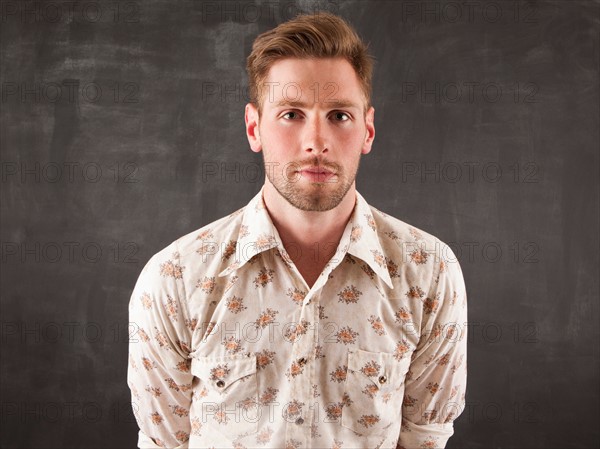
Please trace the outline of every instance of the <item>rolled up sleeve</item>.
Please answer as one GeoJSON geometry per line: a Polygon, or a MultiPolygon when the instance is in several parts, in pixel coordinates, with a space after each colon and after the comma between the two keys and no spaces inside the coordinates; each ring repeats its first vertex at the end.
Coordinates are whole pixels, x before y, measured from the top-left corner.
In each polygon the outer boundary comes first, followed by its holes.
{"type": "Polygon", "coordinates": [[[191,405],[192,385],[189,356],[191,340],[192,324],[187,315],[185,290],[183,280],[184,267],[180,265],[177,247],[173,244],[154,256],[146,265],[140,274],[129,302],[129,320],[130,332],[127,382],[131,392],[133,412],[139,427],[138,444],[139,448],[187,448],[190,431],[189,409],[191,405]]]}
{"type": "Polygon", "coordinates": [[[402,410],[402,426],[397,445],[399,449],[434,448],[444,448],[448,440],[453,435],[453,421],[464,411],[466,386],[467,314],[466,289],[460,265],[450,248],[442,243],[444,257],[439,260],[428,295],[423,301],[423,316],[419,342],[412,356],[411,366],[405,381],[405,392],[402,410]]]}

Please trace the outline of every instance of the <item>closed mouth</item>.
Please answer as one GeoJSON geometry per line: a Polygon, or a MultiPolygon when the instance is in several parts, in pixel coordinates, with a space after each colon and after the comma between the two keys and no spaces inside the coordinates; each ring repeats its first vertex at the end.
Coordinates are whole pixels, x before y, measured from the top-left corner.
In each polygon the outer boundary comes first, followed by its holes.
{"type": "Polygon", "coordinates": [[[332,174],[333,172],[329,170],[322,168],[308,167],[310,168],[303,169],[299,171],[301,171],[316,174],[324,174],[324,175],[328,174],[332,174]]]}

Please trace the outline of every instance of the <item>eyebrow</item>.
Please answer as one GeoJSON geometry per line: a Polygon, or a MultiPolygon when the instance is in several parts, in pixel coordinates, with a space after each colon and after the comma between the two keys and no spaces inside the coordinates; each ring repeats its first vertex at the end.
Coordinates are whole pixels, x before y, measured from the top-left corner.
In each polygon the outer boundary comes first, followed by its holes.
{"type": "MultiPolygon", "coordinates": [[[[335,108],[351,108],[360,109],[359,105],[349,100],[343,99],[338,99],[334,100],[325,100],[323,103],[330,107],[335,108]]],[[[288,107],[307,108],[311,106],[308,103],[300,101],[291,101],[283,99],[275,103],[275,107],[288,107]]]]}

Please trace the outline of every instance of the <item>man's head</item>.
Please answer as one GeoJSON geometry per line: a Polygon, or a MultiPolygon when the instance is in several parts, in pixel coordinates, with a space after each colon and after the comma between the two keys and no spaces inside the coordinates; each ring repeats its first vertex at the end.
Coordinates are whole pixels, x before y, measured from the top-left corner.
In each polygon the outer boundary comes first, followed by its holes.
{"type": "Polygon", "coordinates": [[[348,61],[357,75],[364,97],[364,113],[371,107],[371,99],[373,64],[373,59],[368,53],[367,47],[350,25],[341,18],[330,13],[323,12],[316,14],[301,15],[258,36],[254,41],[251,53],[248,57],[246,66],[249,80],[250,102],[257,108],[260,117],[269,88],[265,83],[269,70],[275,62],[288,58],[342,58],[348,61]]]}
{"type": "Polygon", "coordinates": [[[295,208],[305,211],[328,211],[338,206],[349,192],[354,192],[354,185],[361,155],[369,153],[374,137],[374,109],[370,104],[370,85],[372,65],[355,33],[340,18],[327,14],[320,16],[301,16],[257,38],[253,54],[260,48],[264,50],[249,58],[249,66],[262,67],[255,74],[259,84],[269,87],[261,92],[254,83],[256,100],[246,105],[246,131],[252,150],[263,153],[266,175],[266,187],[270,194],[276,192],[295,208]],[[356,44],[341,45],[339,39],[344,33],[351,40],[356,44]],[[287,32],[276,31],[283,27],[287,32]]]}

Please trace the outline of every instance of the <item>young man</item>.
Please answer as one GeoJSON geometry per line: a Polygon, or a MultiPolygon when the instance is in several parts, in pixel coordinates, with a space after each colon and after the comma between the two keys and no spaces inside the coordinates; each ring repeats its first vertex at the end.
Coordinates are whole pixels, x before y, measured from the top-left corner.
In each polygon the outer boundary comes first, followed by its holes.
{"type": "Polygon", "coordinates": [[[130,344],[128,378],[142,448],[166,447],[195,448],[443,448],[453,432],[453,420],[463,411],[466,380],[466,292],[460,267],[451,250],[436,238],[370,206],[354,187],[360,156],[370,152],[375,133],[374,110],[370,103],[372,62],[363,43],[345,21],[331,14],[300,16],[257,37],[247,64],[252,102],[246,106],[246,131],[252,151],[264,153],[266,179],[263,188],[245,207],[179,239],[153,257],[141,273],[130,301],[130,321],[137,327],[130,344]]]}

